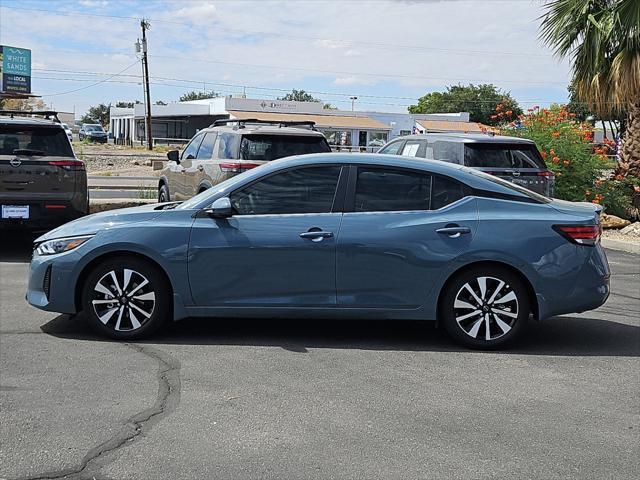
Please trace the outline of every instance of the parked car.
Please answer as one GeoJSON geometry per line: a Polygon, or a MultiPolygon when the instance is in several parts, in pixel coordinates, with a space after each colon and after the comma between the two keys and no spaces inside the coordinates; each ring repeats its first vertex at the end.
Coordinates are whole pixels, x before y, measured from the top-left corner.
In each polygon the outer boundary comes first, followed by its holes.
{"type": "Polygon", "coordinates": [[[49,229],[84,215],[88,212],[88,200],[87,177],[84,163],[76,158],[64,128],[56,121],[50,119],[36,118],[37,112],[12,113],[6,114],[0,110],[0,203],[1,207],[0,228],[17,228],[37,231],[49,229]]]}
{"type": "Polygon", "coordinates": [[[79,140],[81,141],[86,139],[93,142],[106,143],[108,136],[101,124],[83,124],[79,130],[79,140]]]}
{"type": "Polygon", "coordinates": [[[70,142],[73,142],[73,134],[71,128],[65,123],[61,123],[61,125],[65,131],[66,134],[70,142]]]}
{"type": "Polygon", "coordinates": [[[216,122],[210,127],[199,131],[180,153],[176,150],[168,152],[169,162],[161,173],[158,188],[158,201],[163,202],[173,200],[185,200],[225,180],[269,161],[295,155],[330,152],[330,148],[323,134],[315,130],[312,122],[270,122],[254,120],[222,120],[216,122]]]}
{"type": "Polygon", "coordinates": [[[384,154],[393,154],[417,157],[454,163],[467,166],[499,177],[549,197],[554,195],[555,176],[547,167],[534,142],[527,139],[503,136],[492,136],[484,134],[428,133],[400,137],[391,141],[377,152],[384,154]]]}
{"type": "Polygon", "coordinates": [[[608,299],[610,270],[600,242],[599,205],[553,200],[482,172],[452,164],[386,155],[339,153],[301,156],[269,162],[219,184],[183,203],[173,202],[99,213],[68,224],[37,238],[31,266],[27,302],[44,310],[72,314],[84,309],[88,323],[103,335],[122,340],[148,336],[168,321],[193,316],[219,317],[368,318],[372,319],[439,320],[455,339],[473,348],[500,348],[521,334],[530,315],[539,320],[566,313],[581,312],[599,307],[608,299]]]}

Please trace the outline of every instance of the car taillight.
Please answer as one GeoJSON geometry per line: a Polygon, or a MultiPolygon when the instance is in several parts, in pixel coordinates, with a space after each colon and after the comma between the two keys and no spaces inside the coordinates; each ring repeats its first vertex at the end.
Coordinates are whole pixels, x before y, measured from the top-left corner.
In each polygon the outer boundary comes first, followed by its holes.
{"type": "Polygon", "coordinates": [[[537,172],[537,176],[546,177],[554,177],[554,173],[552,171],[546,170],[545,171],[541,171],[537,172]]]}
{"type": "Polygon", "coordinates": [[[554,225],[553,228],[559,233],[573,243],[591,246],[595,245],[599,240],[602,232],[601,225],[597,224],[598,225],[554,225]]]}
{"type": "Polygon", "coordinates": [[[77,160],[60,160],[58,161],[49,161],[48,164],[53,166],[57,166],[67,170],[80,171],[85,171],[85,165],[83,161],[77,160]]]}
{"type": "Polygon", "coordinates": [[[260,166],[257,164],[248,163],[232,162],[224,162],[220,164],[221,172],[232,173],[237,173],[254,168],[260,166]]]}

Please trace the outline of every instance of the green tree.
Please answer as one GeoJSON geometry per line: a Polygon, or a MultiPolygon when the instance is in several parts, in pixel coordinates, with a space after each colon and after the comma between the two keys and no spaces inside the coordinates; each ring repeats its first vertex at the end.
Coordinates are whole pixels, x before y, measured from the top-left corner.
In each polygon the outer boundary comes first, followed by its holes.
{"type": "Polygon", "coordinates": [[[196,100],[209,99],[215,98],[219,97],[219,94],[213,91],[205,92],[207,91],[191,91],[180,96],[179,99],[180,102],[196,100]]]}
{"type": "Polygon", "coordinates": [[[167,103],[161,100],[157,100],[154,104],[156,105],[165,106],[167,105],[167,103]]]}
{"type": "Polygon", "coordinates": [[[622,137],[621,160],[614,175],[640,177],[640,0],[554,0],[546,5],[546,12],[541,18],[540,39],[553,49],[558,57],[572,59],[573,83],[578,98],[588,104],[599,118],[611,118],[627,110],[626,131],[622,137]]]}
{"type": "Polygon", "coordinates": [[[589,116],[596,118],[588,107],[586,103],[579,100],[573,83],[568,86],[567,91],[568,89],[569,94],[569,101],[566,106],[567,111],[574,114],[577,121],[585,122],[589,116]]]}
{"type": "Polygon", "coordinates": [[[471,84],[467,86],[461,85],[447,86],[445,92],[435,92],[429,93],[420,98],[417,105],[411,105],[408,109],[410,113],[443,113],[470,112],[470,121],[491,125],[496,125],[515,118],[523,112],[514,98],[507,92],[502,91],[492,84],[486,84],[476,85],[471,84]],[[504,112],[511,112],[507,117],[503,116],[499,118],[496,114],[496,106],[502,102],[504,112]]]}
{"type": "Polygon", "coordinates": [[[136,105],[142,103],[138,100],[134,101],[136,102],[130,102],[120,101],[115,104],[115,107],[118,108],[132,108],[136,105]]]}
{"type": "Polygon", "coordinates": [[[282,97],[278,98],[278,100],[290,101],[309,102],[322,102],[322,100],[314,98],[311,94],[308,93],[304,90],[298,90],[294,89],[289,93],[288,93],[282,97]]]}
{"type": "Polygon", "coordinates": [[[102,103],[96,106],[89,107],[88,111],[80,119],[81,123],[98,123],[102,125],[104,129],[108,128],[110,117],[109,111],[112,104],[102,104],[102,103]]]}

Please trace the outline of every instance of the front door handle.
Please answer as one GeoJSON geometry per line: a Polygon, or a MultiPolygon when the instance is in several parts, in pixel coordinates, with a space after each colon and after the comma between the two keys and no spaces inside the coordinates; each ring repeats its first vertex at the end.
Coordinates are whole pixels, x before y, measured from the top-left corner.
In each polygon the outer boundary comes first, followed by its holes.
{"type": "Polygon", "coordinates": [[[300,233],[299,236],[304,239],[310,239],[315,242],[321,241],[325,238],[329,238],[333,237],[333,232],[323,231],[319,230],[315,231],[311,231],[300,233]]]}
{"type": "Polygon", "coordinates": [[[441,228],[436,230],[436,233],[447,235],[452,238],[456,238],[463,234],[467,234],[471,233],[471,229],[469,227],[461,226],[446,226],[448,227],[441,228]]]}

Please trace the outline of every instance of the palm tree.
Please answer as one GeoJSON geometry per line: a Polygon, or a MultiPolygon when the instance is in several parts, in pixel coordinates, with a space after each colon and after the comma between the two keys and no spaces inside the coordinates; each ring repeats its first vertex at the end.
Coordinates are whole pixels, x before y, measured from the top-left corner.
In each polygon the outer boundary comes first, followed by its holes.
{"type": "Polygon", "coordinates": [[[573,62],[573,84],[580,99],[589,104],[596,114],[602,118],[610,118],[627,111],[626,131],[623,136],[620,162],[616,174],[640,176],[640,0],[553,0],[545,5],[546,12],[541,18],[540,37],[544,43],[553,48],[556,55],[562,58],[569,56],[573,62]]]}

